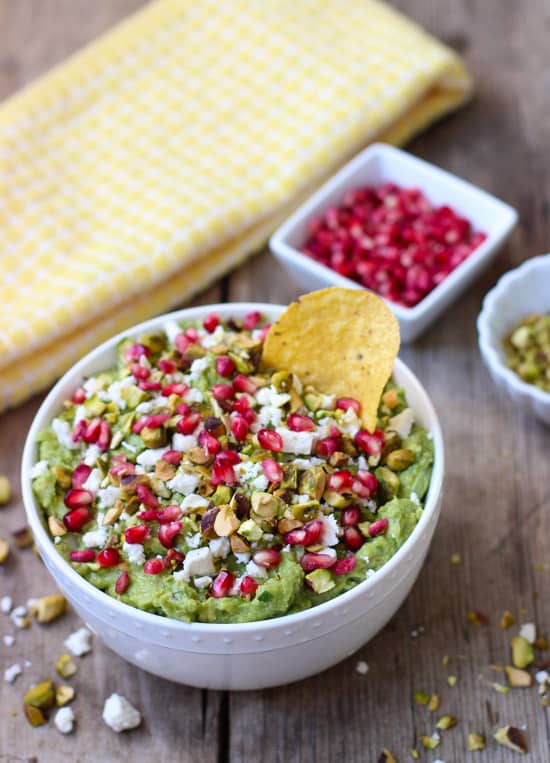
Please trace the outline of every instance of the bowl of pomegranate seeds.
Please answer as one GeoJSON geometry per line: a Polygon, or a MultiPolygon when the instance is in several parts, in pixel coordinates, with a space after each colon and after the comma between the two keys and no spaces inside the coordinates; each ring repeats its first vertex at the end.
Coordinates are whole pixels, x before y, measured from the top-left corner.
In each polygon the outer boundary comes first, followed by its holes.
{"type": "Polygon", "coordinates": [[[517,214],[513,208],[482,190],[437,167],[396,148],[382,144],[373,144],[359,154],[331,178],[278,229],[270,240],[271,252],[306,291],[333,285],[369,289],[386,299],[399,321],[402,341],[413,341],[443,312],[490,263],[516,223],[517,214]]]}
{"type": "Polygon", "coordinates": [[[392,357],[382,384],[373,430],[366,430],[359,399],[326,393],[285,369],[262,365],[270,324],[286,313],[282,307],[264,304],[230,304],[190,308],[146,322],[104,343],[69,370],[45,399],[29,432],[22,463],[22,487],[28,519],[44,563],[78,613],[112,650],[131,662],[159,676],[190,685],[221,689],[254,689],[297,680],[322,670],[352,653],[383,627],[406,597],[423,564],[439,515],[443,476],[443,443],[437,416],[424,389],[404,363],[392,357]]]}

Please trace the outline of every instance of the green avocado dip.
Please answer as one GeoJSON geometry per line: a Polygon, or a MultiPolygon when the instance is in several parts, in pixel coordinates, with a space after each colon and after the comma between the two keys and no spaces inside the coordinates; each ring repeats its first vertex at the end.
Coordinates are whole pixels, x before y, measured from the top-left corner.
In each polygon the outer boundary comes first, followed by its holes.
{"type": "Polygon", "coordinates": [[[359,402],[324,394],[283,369],[266,370],[261,367],[262,345],[269,327],[259,313],[251,313],[241,322],[210,315],[201,323],[168,321],[161,332],[124,340],[118,347],[118,365],[85,380],[37,440],[39,458],[32,471],[33,489],[56,547],[69,564],[93,585],[121,601],[145,611],[185,621],[236,623],[276,617],[310,608],[352,588],[380,569],[409,537],[421,515],[431,476],[434,450],[430,434],[418,425],[401,389],[390,379],[379,403],[377,428],[372,434],[361,427],[359,402]]]}

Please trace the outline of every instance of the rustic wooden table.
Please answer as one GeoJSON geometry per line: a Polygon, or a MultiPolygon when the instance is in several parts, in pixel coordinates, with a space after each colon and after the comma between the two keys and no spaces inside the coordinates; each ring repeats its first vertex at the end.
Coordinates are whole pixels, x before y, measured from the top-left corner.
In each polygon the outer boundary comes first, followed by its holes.
{"type": "MultiPolygon", "coordinates": [[[[419,735],[433,732],[434,717],[411,700],[414,689],[441,693],[443,711],[459,718],[458,727],[442,733],[442,745],[434,752],[421,751],[421,761],[513,761],[517,755],[490,742],[484,752],[466,753],[465,738],[468,730],[489,733],[495,722],[526,726],[532,763],[550,761],[548,711],[539,706],[536,688],[499,694],[489,684],[504,679],[488,665],[508,662],[510,634],[498,628],[501,611],[511,609],[519,622],[534,621],[546,634],[550,629],[550,506],[549,431],[497,392],[480,362],[474,322],[483,296],[503,271],[550,247],[550,173],[547,158],[550,141],[550,100],[548,44],[550,9],[547,0],[532,0],[527,6],[510,0],[399,0],[399,6],[464,55],[477,81],[477,95],[472,105],[432,128],[410,146],[411,150],[498,194],[520,210],[521,225],[493,268],[417,344],[402,349],[402,356],[423,380],[441,415],[447,446],[447,481],[443,513],[428,560],[409,599],[382,633],[353,657],[329,671],[301,683],[267,691],[229,694],[196,690],[159,680],[125,663],[96,640],[92,654],[82,659],[75,679],[77,731],[64,738],[51,726],[30,729],[20,711],[23,688],[51,674],[64,638],[80,624],[72,612],[54,624],[15,632],[16,644],[9,648],[0,642],[0,667],[29,660],[16,684],[0,683],[0,761],[107,763],[125,758],[137,762],[155,760],[331,763],[336,760],[374,762],[387,745],[400,762],[408,760],[419,735]],[[143,711],[144,723],[140,729],[119,737],[100,720],[103,701],[112,690],[125,694],[143,711]],[[477,628],[466,623],[466,612],[479,609],[489,617],[489,624],[477,628]],[[356,672],[357,660],[366,660],[371,668],[366,676],[356,672]],[[459,677],[455,689],[446,685],[449,673],[459,677]],[[461,554],[461,565],[450,564],[452,553],[461,554]]],[[[7,96],[142,4],[135,0],[0,0],[0,96],[7,96]]],[[[298,291],[265,252],[195,301],[246,300],[289,301],[298,291]]],[[[0,419],[0,471],[11,477],[16,492],[10,507],[0,512],[0,534],[8,533],[25,523],[17,477],[24,436],[40,400],[36,398],[0,419]]],[[[31,550],[18,552],[10,564],[0,570],[0,590],[19,604],[54,587],[31,550]]],[[[11,632],[11,621],[0,614],[0,634],[11,632]]]]}

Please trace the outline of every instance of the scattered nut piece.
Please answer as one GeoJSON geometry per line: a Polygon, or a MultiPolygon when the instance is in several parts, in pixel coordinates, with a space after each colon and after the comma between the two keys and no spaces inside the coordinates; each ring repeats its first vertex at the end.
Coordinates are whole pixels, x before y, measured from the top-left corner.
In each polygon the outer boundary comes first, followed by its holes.
{"type": "Polygon", "coordinates": [[[4,564],[8,557],[10,548],[8,543],[5,539],[0,537],[0,564],[4,564]]]}
{"type": "Polygon", "coordinates": [[[543,636],[538,636],[534,643],[534,646],[538,649],[543,651],[548,649],[549,648],[549,644],[547,639],[543,636]]]}
{"type": "Polygon", "coordinates": [[[439,745],[441,740],[439,734],[435,733],[430,736],[425,735],[420,737],[420,741],[425,748],[431,750],[436,749],[439,745]]]}
{"type": "Polygon", "coordinates": [[[511,611],[505,610],[502,615],[500,621],[500,629],[505,630],[509,628],[515,623],[515,619],[511,611]]]}
{"type": "Polygon", "coordinates": [[[384,748],[378,760],[378,763],[396,763],[396,760],[391,752],[386,748],[384,748]]]}
{"type": "Polygon", "coordinates": [[[228,537],[238,530],[241,523],[235,513],[228,504],[220,506],[214,522],[214,530],[219,537],[228,537]]]}
{"type": "Polygon", "coordinates": [[[33,706],[28,705],[24,705],[24,712],[27,719],[32,726],[35,727],[45,724],[47,719],[45,715],[41,709],[33,706]]]}
{"type": "Polygon", "coordinates": [[[11,484],[9,480],[6,476],[0,476],[0,506],[6,505],[9,501],[11,497],[11,484]]]}
{"type": "Polygon", "coordinates": [[[107,510],[103,518],[102,526],[108,526],[112,524],[117,521],[122,513],[123,509],[123,505],[122,501],[118,500],[113,507],[107,510]]]}
{"type": "Polygon", "coordinates": [[[414,760],[418,760],[420,758],[420,754],[417,749],[412,749],[411,752],[411,756],[414,760]]]}
{"type": "Polygon", "coordinates": [[[458,721],[454,716],[444,715],[439,718],[436,724],[436,728],[443,730],[447,730],[457,725],[458,721]]]}
{"type": "Polygon", "coordinates": [[[491,683],[492,688],[499,693],[503,694],[507,694],[509,691],[509,687],[504,685],[497,682],[492,682],[494,683],[491,683]]]}
{"type": "Polygon", "coordinates": [[[56,687],[56,705],[60,707],[64,706],[74,698],[75,692],[74,688],[68,685],[60,685],[56,687]]]}
{"type": "Polygon", "coordinates": [[[14,540],[15,544],[18,548],[23,549],[27,548],[33,545],[34,540],[30,527],[26,526],[24,527],[12,532],[12,536],[14,540]]]}
{"type": "Polygon", "coordinates": [[[440,699],[439,695],[435,694],[432,694],[429,700],[428,705],[428,710],[431,712],[435,712],[439,709],[440,703],[440,699]]]}
{"type": "Polygon", "coordinates": [[[414,701],[420,705],[427,705],[430,700],[430,695],[424,692],[420,691],[415,691],[413,694],[414,701]]]}
{"type": "Polygon", "coordinates": [[[482,625],[488,625],[489,621],[486,615],[478,611],[470,611],[466,617],[467,622],[478,627],[482,625]]]}
{"type": "Polygon", "coordinates": [[[508,681],[511,687],[516,688],[526,688],[531,686],[533,682],[533,679],[530,673],[522,669],[506,665],[505,670],[508,681]]]}
{"type": "Polygon", "coordinates": [[[485,740],[484,736],[478,733],[474,732],[469,732],[467,735],[467,751],[474,751],[483,750],[485,747],[485,740]]]}
{"type": "Polygon", "coordinates": [[[48,526],[51,534],[55,537],[59,537],[65,535],[67,531],[65,526],[61,520],[51,514],[48,518],[48,526]]]}
{"type": "Polygon", "coordinates": [[[25,707],[29,706],[42,709],[49,709],[55,704],[55,692],[54,685],[52,680],[46,680],[30,688],[24,696],[23,700],[25,707]]]}
{"type": "Polygon", "coordinates": [[[457,677],[453,675],[449,675],[447,678],[447,682],[450,688],[454,687],[457,683],[457,677]]]}
{"type": "Polygon", "coordinates": [[[516,636],[511,640],[512,656],[512,661],[514,666],[522,669],[533,663],[535,658],[533,647],[523,636],[516,636]]]}
{"type": "Polygon", "coordinates": [[[507,725],[496,730],[493,736],[497,743],[515,751],[524,754],[528,751],[528,749],[525,737],[522,731],[515,727],[507,725]]]}
{"type": "Polygon", "coordinates": [[[57,660],[55,664],[56,671],[62,678],[66,679],[74,675],[77,670],[77,666],[76,665],[68,654],[62,654],[57,660]]]}
{"type": "Polygon", "coordinates": [[[450,558],[451,564],[456,565],[460,565],[462,561],[461,555],[458,553],[453,553],[450,558]]]}
{"type": "Polygon", "coordinates": [[[43,623],[51,622],[61,616],[65,611],[67,602],[64,596],[58,593],[42,597],[33,601],[32,605],[29,607],[31,614],[35,617],[38,622],[43,623]]]}

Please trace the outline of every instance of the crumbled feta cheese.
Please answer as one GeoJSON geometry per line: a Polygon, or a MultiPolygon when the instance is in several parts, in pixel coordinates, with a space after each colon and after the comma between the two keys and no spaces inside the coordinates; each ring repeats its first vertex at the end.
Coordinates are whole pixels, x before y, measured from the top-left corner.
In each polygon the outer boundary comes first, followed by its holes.
{"type": "Polygon", "coordinates": [[[368,673],[369,669],[369,665],[364,661],[358,661],[356,665],[356,672],[362,675],[366,675],[368,673]]]}
{"type": "Polygon", "coordinates": [[[74,727],[74,719],[75,721],[74,713],[71,707],[61,707],[56,713],[54,717],[54,723],[57,729],[63,734],[67,734],[71,733],[74,727]]]}
{"type": "Polygon", "coordinates": [[[361,427],[361,422],[357,415],[352,407],[349,407],[341,418],[339,424],[340,430],[352,437],[354,437],[361,427]]]}
{"type": "Polygon", "coordinates": [[[307,494],[293,494],[291,500],[293,505],[294,504],[301,504],[308,503],[311,499],[309,495],[307,494]]]}
{"type": "Polygon", "coordinates": [[[261,474],[253,480],[252,480],[251,484],[254,489],[260,491],[265,491],[269,484],[269,482],[265,475],[261,474]]]}
{"type": "Polygon", "coordinates": [[[199,484],[200,480],[197,475],[183,472],[179,472],[169,481],[166,484],[168,488],[176,492],[186,495],[193,493],[199,484]]]}
{"type": "Polygon", "coordinates": [[[130,543],[124,542],[122,548],[123,552],[127,555],[129,562],[140,565],[144,564],[145,560],[145,557],[143,545],[138,543],[130,543]]]}
{"type": "Polygon", "coordinates": [[[174,320],[167,320],[163,325],[163,329],[170,343],[174,344],[176,338],[182,331],[182,330],[178,323],[174,320]]]}
{"type": "Polygon", "coordinates": [[[96,377],[92,377],[84,381],[82,385],[81,385],[85,392],[87,399],[93,396],[102,386],[102,382],[96,377]]]}
{"type": "Polygon", "coordinates": [[[418,505],[420,505],[420,501],[417,494],[415,492],[411,492],[410,495],[410,500],[418,505]]]}
{"type": "Polygon", "coordinates": [[[73,420],[73,429],[81,421],[87,419],[87,411],[84,405],[78,405],[75,409],[73,420]]]}
{"type": "Polygon", "coordinates": [[[102,715],[104,722],[117,733],[127,730],[135,728],[141,724],[141,714],[125,697],[114,692],[105,702],[102,715]]]}
{"type": "Polygon", "coordinates": [[[357,462],[358,470],[369,470],[369,466],[367,461],[365,457],[361,454],[358,458],[357,462]]]}
{"type": "Polygon", "coordinates": [[[13,606],[13,599],[9,596],[3,596],[0,600],[0,611],[5,614],[9,614],[13,606]]]}
{"type": "Polygon", "coordinates": [[[13,683],[22,672],[22,669],[20,664],[15,663],[4,670],[4,680],[8,683],[13,683]]]}
{"type": "Polygon", "coordinates": [[[339,541],[338,532],[339,528],[338,524],[333,514],[328,515],[322,515],[318,518],[323,522],[323,528],[319,542],[325,546],[335,546],[339,541]]]}
{"type": "Polygon", "coordinates": [[[315,433],[304,431],[294,431],[284,428],[277,428],[276,431],[281,437],[283,442],[283,446],[282,450],[287,453],[310,455],[315,437],[315,433]]]}
{"type": "Polygon", "coordinates": [[[94,493],[99,489],[102,479],[102,475],[100,470],[96,468],[91,471],[90,474],[86,480],[82,485],[83,489],[88,490],[94,493]]]}
{"type": "Polygon", "coordinates": [[[75,656],[83,656],[91,651],[91,640],[92,634],[87,628],[83,627],[71,634],[64,642],[65,647],[75,656]]]}
{"type": "Polygon", "coordinates": [[[98,506],[99,509],[104,509],[112,507],[115,503],[120,497],[120,488],[113,486],[109,486],[102,489],[97,490],[98,506]]]}
{"type": "Polygon", "coordinates": [[[58,545],[62,541],[61,536],[55,536],[53,540],[54,540],[54,544],[58,545]]]}
{"type": "Polygon", "coordinates": [[[101,453],[100,448],[95,444],[89,445],[84,454],[83,463],[89,466],[94,466],[97,460],[101,453]]]}
{"type": "Polygon", "coordinates": [[[203,403],[204,397],[202,393],[199,389],[195,388],[190,388],[183,397],[184,401],[189,404],[194,403],[203,403]]]}
{"type": "Polygon", "coordinates": [[[321,409],[326,410],[334,410],[336,403],[336,395],[332,395],[328,394],[327,395],[321,394],[321,409]]]}
{"type": "Polygon", "coordinates": [[[80,446],[73,441],[71,428],[67,422],[58,418],[54,418],[51,423],[51,427],[59,442],[64,447],[70,449],[76,449],[80,446]]]}
{"type": "Polygon", "coordinates": [[[104,546],[107,540],[108,532],[107,527],[100,527],[97,529],[86,532],[82,537],[83,545],[87,548],[100,548],[104,546]]]}
{"type": "Polygon", "coordinates": [[[201,544],[202,540],[202,536],[200,532],[194,533],[196,534],[186,536],[185,539],[186,543],[189,548],[198,548],[201,544]]]}
{"type": "Polygon", "coordinates": [[[544,684],[549,681],[550,681],[550,673],[546,670],[540,670],[535,673],[535,680],[540,684],[544,684]]]}
{"type": "Polygon", "coordinates": [[[47,473],[49,467],[47,460],[41,460],[33,465],[31,469],[31,474],[30,472],[31,479],[35,479],[47,473]]]}
{"type": "Polygon", "coordinates": [[[207,333],[201,341],[202,346],[207,349],[215,346],[222,343],[224,339],[225,335],[225,330],[221,324],[216,327],[216,328],[212,334],[207,333]]]}
{"type": "Polygon", "coordinates": [[[161,459],[162,455],[166,452],[166,448],[164,446],[163,448],[153,449],[148,449],[143,451],[137,456],[136,461],[138,464],[146,468],[153,468],[157,462],[161,459]]]}
{"type": "Polygon", "coordinates": [[[249,562],[251,554],[247,552],[242,552],[244,553],[234,553],[234,555],[236,559],[239,564],[246,564],[249,562]]]}
{"type": "Polygon", "coordinates": [[[524,638],[530,643],[533,644],[536,639],[536,627],[534,623],[525,623],[520,626],[519,635],[524,638]]]}
{"type": "Polygon", "coordinates": [[[135,386],[133,376],[129,376],[120,380],[114,381],[105,392],[100,395],[102,399],[107,402],[113,402],[121,409],[125,409],[127,404],[123,397],[120,395],[122,390],[131,386],[135,386]]]}
{"type": "Polygon", "coordinates": [[[248,482],[258,477],[263,474],[261,464],[250,461],[241,460],[239,463],[234,466],[234,472],[237,478],[241,482],[248,482]]]}
{"type": "Polygon", "coordinates": [[[275,387],[272,385],[261,388],[256,395],[256,399],[261,406],[268,406],[278,408],[280,408],[290,401],[290,395],[287,393],[279,393],[275,387]]]}
{"type": "Polygon", "coordinates": [[[230,543],[228,538],[224,537],[212,539],[209,543],[209,547],[212,553],[215,558],[220,558],[225,559],[230,551],[230,543]]]}
{"type": "Polygon", "coordinates": [[[149,400],[144,401],[138,404],[134,410],[138,413],[145,414],[149,414],[157,408],[159,404],[157,396],[157,398],[149,400]]]}
{"type": "Polygon", "coordinates": [[[124,440],[122,443],[121,443],[124,448],[128,450],[132,453],[135,453],[137,449],[136,447],[124,440]]]}
{"type": "Polygon", "coordinates": [[[21,605],[12,610],[10,617],[12,621],[16,627],[20,628],[24,627],[24,623],[27,612],[26,607],[21,605]]]}
{"type": "Polygon", "coordinates": [[[3,642],[5,646],[10,647],[15,643],[15,639],[13,635],[9,634],[5,634],[3,637],[3,642]]]}
{"type": "Polygon", "coordinates": [[[257,421],[259,428],[266,427],[271,424],[272,426],[277,427],[281,424],[282,418],[282,413],[281,409],[273,406],[264,406],[259,410],[257,421]]]}
{"type": "Polygon", "coordinates": [[[321,547],[317,553],[329,556],[334,559],[336,559],[337,555],[336,551],[334,548],[330,547],[321,547]]]}
{"type": "Polygon", "coordinates": [[[197,438],[193,435],[184,435],[179,433],[175,433],[173,437],[172,444],[173,449],[182,452],[186,452],[193,448],[197,447],[198,443],[197,438]]]}
{"type": "Polygon", "coordinates": [[[401,413],[389,419],[388,430],[394,430],[403,440],[409,435],[414,423],[414,414],[411,408],[405,408],[401,413]]]}
{"type": "Polygon", "coordinates": [[[201,576],[193,578],[193,583],[196,588],[201,589],[205,589],[209,587],[213,582],[213,578],[209,576],[201,576]]]}
{"type": "Polygon", "coordinates": [[[301,470],[305,470],[318,465],[324,463],[322,459],[315,457],[309,459],[305,459],[297,458],[293,460],[293,464],[295,465],[297,469],[301,470]]]}
{"type": "Polygon", "coordinates": [[[251,576],[255,578],[266,578],[268,574],[266,569],[258,565],[251,559],[246,566],[246,574],[251,576]]]}
{"type": "Polygon", "coordinates": [[[209,368],[210,362],[207,356],[195,359],[192,364],[189,370],[189,377],[191,381],[195,381],[199,379],[208,368],[209,368]]]}
{"type": "MultiPolygon", "coordinates": [[[[375,573],[376,571],[373,569],[367,569],[365,577],[368,579],[372,577],[375,573]]],[[[368,562],[368,557],[364,560],[367,562],[368,562]]]]}
{"type": "Polygon", "coordinates": [[[214,566],[212,553],[208,546],[191,550],[187,553],[183,565],[183,569],[173,574],[176,579],[182,579],[189,583],[190,577],[214,576],[216,571],[214,566]]]}
{"type": "Polygon", "coordinates": [[[180,503],[181,507],[185,512],[189,512],[195,509],[206,508],[209,504],[208,500],[202,496],[195,494],[190,494],[184,498],[181,504],[180,503]]]}

